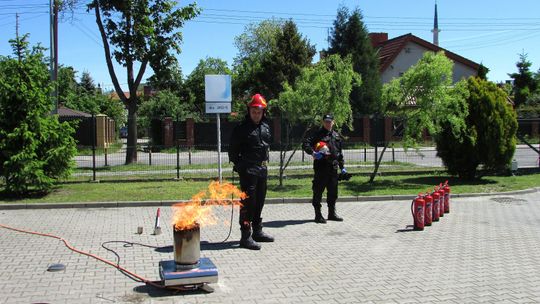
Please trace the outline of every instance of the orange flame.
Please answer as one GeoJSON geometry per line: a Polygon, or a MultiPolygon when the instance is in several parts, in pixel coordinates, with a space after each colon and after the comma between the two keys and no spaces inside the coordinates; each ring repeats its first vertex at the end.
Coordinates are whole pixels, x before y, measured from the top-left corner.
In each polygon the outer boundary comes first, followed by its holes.
{"type": "Polygon", "coordinates": [[[237,206],[241,205],[239,199],[244,199],[248,196],[231,183],[224,183],[220,184],[217,180],[209,184],[208,189],[195,194],[189,202],[182,203],[178,203],[172,206],[173,210],[173,215],[172,220],[175,230],[186,230],[201,226],[214,225],[218,221],[212,210],[213,206],[237,206]]]}

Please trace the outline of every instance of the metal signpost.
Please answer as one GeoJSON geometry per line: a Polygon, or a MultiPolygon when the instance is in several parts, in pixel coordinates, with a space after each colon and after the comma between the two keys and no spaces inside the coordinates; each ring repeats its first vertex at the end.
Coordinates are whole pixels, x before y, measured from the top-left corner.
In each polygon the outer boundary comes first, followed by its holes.
{"type": "Polygon", "coordinates": [[[218,170],[219,182],[222,183],[221,145],[221,136],[220,117],[220,113],[231,113],[231,107],[232,96],[231,89],[231,75],[205,75],[205,106],[207,114],[216,114],[217,120],[217,136],[218,158],[218,170]]]}

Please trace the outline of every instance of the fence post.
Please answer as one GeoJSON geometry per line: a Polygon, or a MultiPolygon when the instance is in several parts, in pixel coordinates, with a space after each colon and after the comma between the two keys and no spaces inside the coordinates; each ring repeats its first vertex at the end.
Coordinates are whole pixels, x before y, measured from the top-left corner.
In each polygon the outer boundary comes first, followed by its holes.
{"type": "Polygon", "coordinates": [[[148,146],[149,152],[149,166],[153,165],[152,164],[152,146],[150,145],[148,146]]]}
{"type": "Polygon", "coordinates": [[[188,164],[191,165],[192,165],[192,149],[191,145],[188,149],[188,164]]]}
{"type": "Polygon", "coordinates": [[[94,114],[92,114],[92,155],[93,181],[96,181],[96,131],[97,133],[96,126],[96,118],[94,114]]]}
{"type": "Polygon", "coordinates": [[[392,142],[392,162],[396,163],[395,162],[395,156],[394,145],[392,142]]]}
{"type": "Polygon", "coordinates": [[[378,144],[379,143],[375,142],[375,153],[374,157],[375,161],[374,160],[375,165],[377,163],[378,153],[378,144]]]}
{"type": "Polygon", "coordinates": [[[177,140],[176,145],[176,163],[177,179],[181,178],[180,177],[180,171],[179,173],[180,167],[180,162],[179,149],[179,145],[177,140]]]}
{"type": "Polygon", "coordinates": [[[105,164],[103,165],[108,166],[108,160],[107,147],[104,147],[104,158],[105,164]]]}
{"type": "MultiPolygon", "coordinates": [[[[174,140],[176,147],[176,179],[179,180],[180,178],[180,165],[179,146],[179,142],[178,142],[176,129],[175,128],[174,135],[174,140]]],[[[178,117],[178,113],[176,116],[176,126],[178,126],[178,121],[179,123],[178,117]]]]}
{"type": "Polygon", "coordinates": [[[367,162],[367,149],[365,145],[364,146],[364,162],[367,162]]]}

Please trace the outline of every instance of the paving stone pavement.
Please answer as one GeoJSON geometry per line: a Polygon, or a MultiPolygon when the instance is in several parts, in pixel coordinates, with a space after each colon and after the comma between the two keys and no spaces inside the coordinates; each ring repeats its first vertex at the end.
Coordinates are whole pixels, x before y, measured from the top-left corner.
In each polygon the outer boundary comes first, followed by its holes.
{"type": "MultiPolygon", "coordinates": [[[[452,199],[451,212],[423,231],[411,231],[410,201],[338,202],[338,211],[346,220],[323,225],[312,223],[312,208],[308,203],[268,204],[264,210],[265,231],[275,236],[276,242],[262,244],[262,251],[251,251],[238,248],[237,208],[234,214],[232,235],[226,242],[220,243],[228,234],[229,226],[225,224],[201,228],[202,256],[211,258],[219,269],[219,282],[213,285],[215,293],[193,292],[176,293],[145,286],[130,279],[111,266],[69,250],[60,240],[17,232],[0,228],[0,303],[326,303],[540,303],[540,205],[537,192],[527,194],[461,198],[452,199]],[[56,262],[67,266],[63,272],[47,272],[47,267],[56,262]]],[[[156,207],[132,207],[128,208],[78,208],[31,210],[0,210],[0,224],[61,236],[76,248],[115,261],[115,255],[100,246],[106,241],[128,241],[161,247],[157,249],[140,246],[126,247],[119,243],[106,244],[119,254],[121,266],[150,280],[159,280],[158,261],[172,259],[172,228],[169,224],[172,212],[170,207],[162,207],[163,234],[152,236],[156,207]],[[144,226],[143,235],[136,234],[137,226],[144,226]]],[[[230,220],[231,208],[216,209],[217,216],[225,222],[230,220]]]]}

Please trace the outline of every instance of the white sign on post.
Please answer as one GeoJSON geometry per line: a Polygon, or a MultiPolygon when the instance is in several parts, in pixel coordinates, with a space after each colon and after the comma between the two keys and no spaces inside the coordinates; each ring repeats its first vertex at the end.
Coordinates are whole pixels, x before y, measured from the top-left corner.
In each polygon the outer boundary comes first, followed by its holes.
{"type": "Polygon", "coordinates": [[[216,113],[230,113],[231,111],[232,92],[231,87],[231,75],[205,75],[205,90],[206,112],[207,114],[216,113]]]}
{"type": "Polygon", "coordinates": [[[231,113],[231,107],[232,95],[231,90],[231,75],[205,75],[205,105],[207,114],[215,113],[217,117],[217,136],[218,158],[218,170],[219,182],[222,183],[221,147],[220,113],[231,113]]]}

